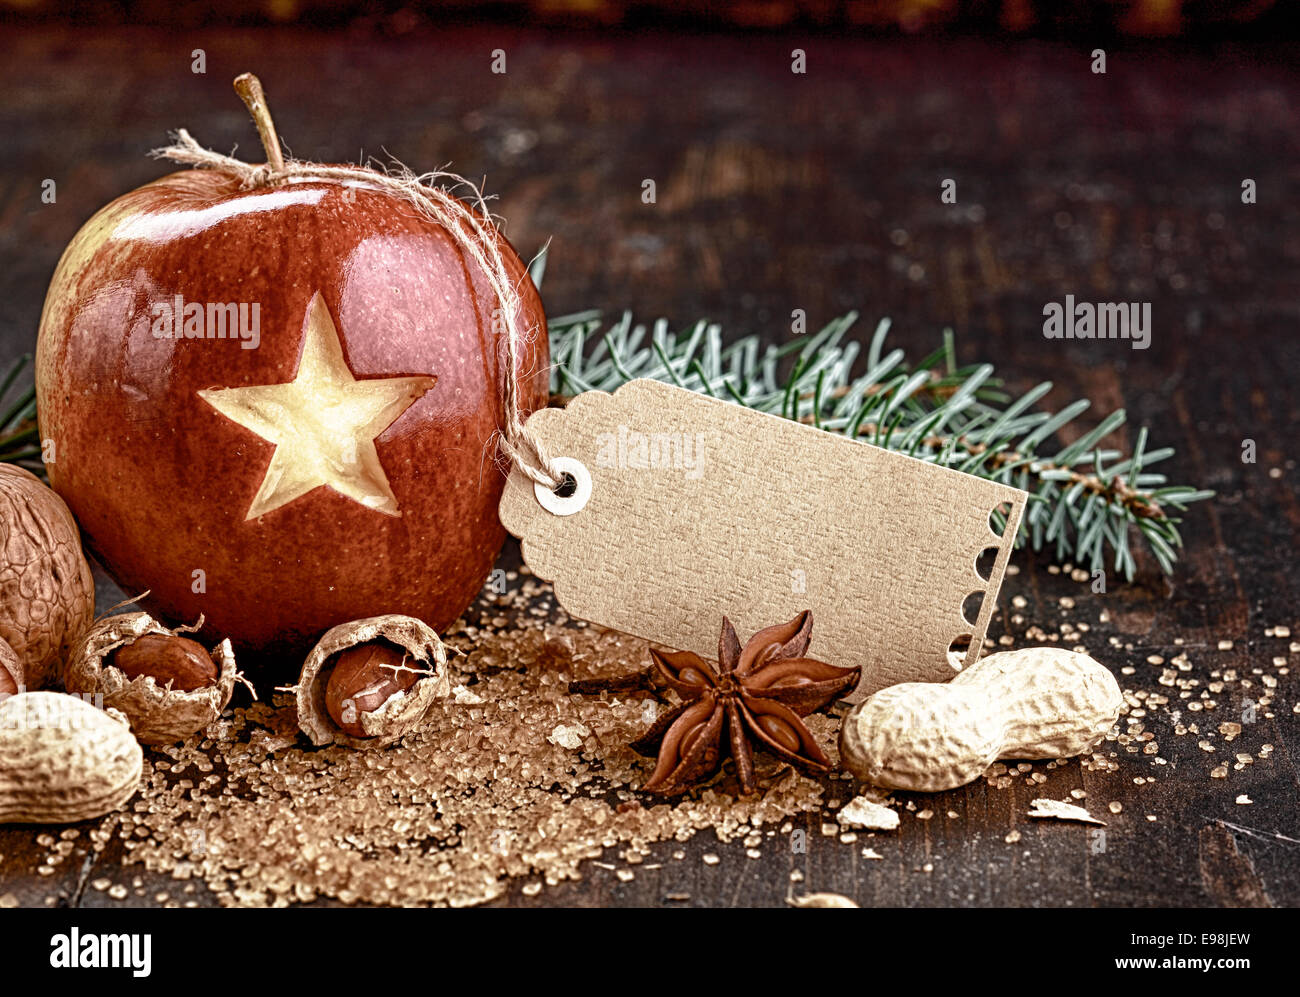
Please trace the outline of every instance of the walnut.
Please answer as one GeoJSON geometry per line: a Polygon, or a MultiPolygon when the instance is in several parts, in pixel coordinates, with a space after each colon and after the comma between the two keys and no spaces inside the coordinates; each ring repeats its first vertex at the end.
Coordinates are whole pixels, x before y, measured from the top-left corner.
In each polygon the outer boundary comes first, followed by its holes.
{"type": "Polygon", "coordinates": [[[6,640],[24,666],[26,688],[41,689],[56,673],[74,641],[91,622],[94,604],[94,586],[90,568],[83,554],[77,524],[64,501],[29,472],[11,464],[0,464],[0,639],[6,640]]]}

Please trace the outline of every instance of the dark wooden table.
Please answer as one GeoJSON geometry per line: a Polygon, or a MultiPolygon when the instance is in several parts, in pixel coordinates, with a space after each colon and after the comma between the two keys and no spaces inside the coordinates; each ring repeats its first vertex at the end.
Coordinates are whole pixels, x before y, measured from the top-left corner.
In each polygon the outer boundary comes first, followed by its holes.
{"type": "MultiPolygon", "coordinates": [[[[181,125],[217,149],[256,144],[229,80],[249,68],[265,81],[281,132],[296,155],[331,162],[385,149],[407,162],[485,175],[522,253],[553,239],[544,293],[552,315],[594,306],[685,323],[706,315],[733,331],[783,336],[797,307],[815,324],[851,308],[893,319],[893,341],[919,356],[950,326],[956,329],[961,361],[993,360],[1015,390],[1052,379],[1051,405],[1087,395],[1099,413],[1124,406],[1132,419],[1116,443],[1127,447],[1140,423],[1178,451],[1170,476],[1220,492],[1186,520],[1187,553],[1168,582],[1147,559],[1136,583],[1095,595],[1026,551],[1006,585],[993,636],[1059,620],[1062,595],[1078,599],[1074,618],[1094,621],[1090,644],[1116,671],[1186,647],[1203,683],[1214,669],[1266,667],[1277,653],[1300,662],[1266,627],[1300,624],[1295,562],[1300,517],[1293,446],[1300,427],[1294,380],[1300,367],[1295,290],[1300,260],[1300,78],[1296,44],[1198,49],[1151,47],[1110,50],[1106,75],[1089,72],[1090,47],[1031,42],[531,33],[495,27],[395,39],[287,31],[69,30],[51,26],[1,32],[0,359],[32,348],[46,284],[62,247],[95,208],[162,171],[143,155],[181,125]],[[1069,293],[1083,300],[1151,301],[1154,319],[1152,346],[1045,340],[1041,308],[1069,293]],[[957,180],[958,205],[939,202],[944,178],[957,180]],[[807,50],[807,74],[791,74],[794,47],[807,50]],[[508,52],[508,73],[489,72],[495,48],[508,52]],[[1241,203],[1244,178],[1257,182],[1259,203],[1241,203]],[[41,203],[43,179],[57,180],[57,203],[41,203]],[[657,204],[641,203],[642,180],[656,180],[657,204]],[[1028,600],[1019,626],[1007,607],[1016,594],[1028,600]],[[190,72],[194,49],[206,51],[207,75],[190,72]],[[1257,463],[1242,463],[1243,439],[1257,443],[1257,463]]],[[[1158,710],[1147,719],[1168,763],[1155,786],[1061,768],[1043,786],[990,790],[983,782],[923,802],[938,814],[873,843],[886,857],[869,863],[809,822],[809,852],[789,856],[806,889],[837,891],[876,905],[1291,905],[1300,901],[1300,789],[1297,771],[1300,677],[1287,674],[1275,691],[1274,716],[1247,725],[1236,750],[1273,753],[1220,781],[1208,777],[1214,760],[1158,710]],[[1100,850],[1082,825],[1024,825],[1029,799],[1085,789],[1095,813],[1113,798],[1125,804],[1100,850]]],[[[624,884],[599,867],[532,900],[513,890],[508,903],[659,904],[678,890],[704,905],[782,904],[790,870],[700,835],[686,846],[691,858],[624,884]]],[[[37,875],[37,829],[0,829],[0,891],[26,903],[109,903],[85,884],[100,874],[144,881],[143,905],[164,881],[111,862],[68,862],[51,876],[37,875]]],[[[1234,719],[1244,705],[1239,691],[1224,696],[1214,722],[1234,719]]],[[[1148,757],[1120,753],[1125,776],[1150,773],[1148,757]]]]}

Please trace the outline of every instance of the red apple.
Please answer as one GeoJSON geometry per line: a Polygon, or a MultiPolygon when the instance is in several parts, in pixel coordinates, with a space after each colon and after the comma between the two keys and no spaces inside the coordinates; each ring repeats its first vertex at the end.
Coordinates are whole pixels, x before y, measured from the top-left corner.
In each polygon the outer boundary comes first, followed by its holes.
{"type": "MultiPolygon", "coordinates": [[[[209,632],[249,651],[285,656],[284,672],[296,673],[303,652],[324,630],[345,621],[387,613],[412,614],[440,631],[452,622],[478,594],[505,537],[496,512],[505,477],[494,463],[494,436],[503,424],[504,351],[489,283],[446,230],[385,189],[364,183],[298,179],[250,191],[219,171],[189,170],[163,177],[110,203],[86,224],[64,252],[48,291],[39,334],[36,377],[41,435],[53,444],[49,481],[71,508],[95,554],[129,596],[149,589],[148,608],[169,620],[191,622],[203,613],[209,632]]],[[[520,290],[523,345],[517,384],[525,414],[546,402],[548,354],[542,305],[518,256],[502,237],[499,247],[520,290]]]]}

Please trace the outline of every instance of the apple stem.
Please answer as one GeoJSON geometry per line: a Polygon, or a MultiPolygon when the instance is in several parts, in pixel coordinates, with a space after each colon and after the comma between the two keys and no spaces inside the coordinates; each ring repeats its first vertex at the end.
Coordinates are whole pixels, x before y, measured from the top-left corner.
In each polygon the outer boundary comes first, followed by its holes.
{"type": "Polygon", "coordinates": [[[267,105],[265,94],[259,79],[253,73],[243,73],[234,80],[234,88],[247,107],[256,126],[267,157],[267,162],[276,173],[283,170],[285,165],[277,133],[267,105]]]}

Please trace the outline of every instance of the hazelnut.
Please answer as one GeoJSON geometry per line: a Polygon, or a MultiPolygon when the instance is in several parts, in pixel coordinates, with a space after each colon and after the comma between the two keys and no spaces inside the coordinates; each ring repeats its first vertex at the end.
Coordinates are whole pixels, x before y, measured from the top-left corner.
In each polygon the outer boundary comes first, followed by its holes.
{"type": "Polygon", "coordinates": [[[210,652],[195,640],[181,635],[199,627],[170,631],[147,613],[138,612],[106,617],[96,621],[75,645],[65,667],[64,682],[68,692],[102,696],[104,707],[118,709],[126,716],[137,739],[145,745],[172,744],[208,727],[228,704],[238,675],[230,640],[225,640],[210,652]]]}
{"type": "Polygon", "coordinates": [[[361,723],[361,715],[374,713],[393,697],[404,695],[421,676],[409,663],[410,655],[385,641],[353,646],[337,655],[326,686],[326,707],[331,718],[342,730],[355,737],[368,737],[361,723]]]}
{"type": "Polygon", "coordinates": [[[192,691],[212,685],[218,681],[220,673],[210,654],[197,642],[188,638],[167,634],[149,633],[117,648],[108,658],[109,663],[134,680],[147,675],[152,677],[157,685],[183,691],[192,691]]]}
{"type": "Polygon", "coordinates": [[[362,749],[383,748],[418,727],[436,698],[447,695],[450,688],[447,672],[448,651],[431,628],[418,619],[394,614],[364,619],[334,627],[321,638],[304,663],[296,690],[299,726],[316,745],[335,743],[362,749]]]}

